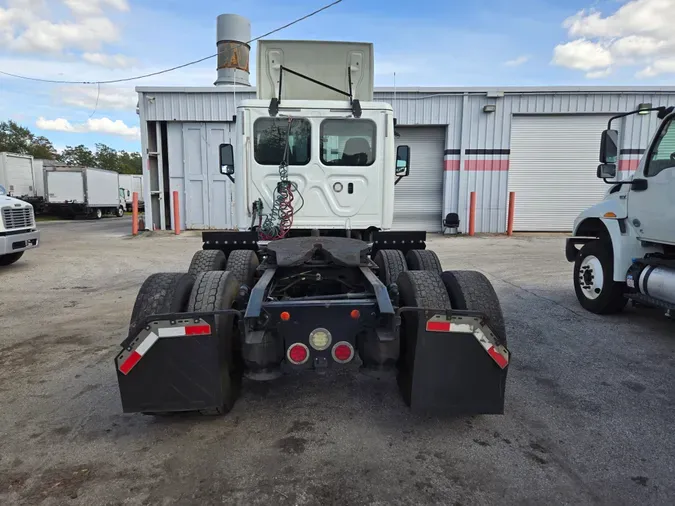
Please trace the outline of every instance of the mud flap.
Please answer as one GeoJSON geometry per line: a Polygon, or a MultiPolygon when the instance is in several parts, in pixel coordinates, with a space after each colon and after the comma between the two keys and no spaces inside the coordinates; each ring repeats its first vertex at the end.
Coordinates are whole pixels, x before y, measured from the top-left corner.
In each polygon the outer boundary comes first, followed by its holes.
{"type": "Polygon", "coordinates": [[[410,354],[399,374],[399,385],[405,401],[413,412],[429,414],[503,414],[506,378],[510,354],[506,348],[500,345],[489,327],[485,316],[471,311],[452,311],[448,314],[416,308],[401,308],[398,312],[415,311],[419,313],[417,335],[408,337],[406,353],[410,354]]]}
{"type": "Polygon", "coordinates": [[[141,412],[170,412],[208,410],[223,406],[223,382],[225,350],[216,330],[215,315],[222,313],[239,313],[233,310],[213,312],[173,315],[159,315],[150,317],[142,331],[134,339],[123,342],[124,349],[114,358],[123,409],[124,413],[141,412]]]}

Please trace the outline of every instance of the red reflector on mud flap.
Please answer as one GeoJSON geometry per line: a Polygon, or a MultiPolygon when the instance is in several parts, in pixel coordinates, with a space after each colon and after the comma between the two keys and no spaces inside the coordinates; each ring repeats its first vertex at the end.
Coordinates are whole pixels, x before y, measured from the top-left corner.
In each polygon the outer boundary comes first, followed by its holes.
{"type": "Polygon", "coordinates": [[[136,365],[147,352],[155,343],[159,338],[159,336],[151,331],[145,338],[135,349],[131,351],[130,355],[120,364],[119,369],[122,374],[127,375],[136,365]]]}
{"type": "Polygon", "coordinates": [[[140,360],[143,357],[134,350],[130,355],[119,367],[120,372],[126,376],[131,370],[140,360]]]}
{"type": "Polygon", "coordinates": [[[487,351],[488,353],[501,369],[504,369],[508,365],[508,361],[503,355],[498,352],[494,346],[491,346],[487,351]]]}
{"type": "Polygon", "coordinates": [[[426,324],[426,330],[430,332],[451,332],[451,323],[446,321],[429,320],[426,324]]]}
{"type": "Polygon", "coordinates": [[[185,335],[207,335],[211,333],[211,329],[210,325],[206,324],[199,325],[185,326],[185,335]]]}

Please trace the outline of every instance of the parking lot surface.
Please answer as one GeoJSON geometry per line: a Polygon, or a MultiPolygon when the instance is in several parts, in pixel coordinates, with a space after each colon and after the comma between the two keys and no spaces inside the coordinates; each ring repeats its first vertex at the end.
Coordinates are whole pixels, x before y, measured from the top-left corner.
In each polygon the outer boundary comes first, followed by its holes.
{"type": "Polygon", "coordinates": [[[0,271],[0,504],[183,504],[326,504],[675,504],[675,380],[675,324],[657,311],[629,308],[622,314],[604,318],[582,311],[575,298],[561,236],[532,237],[433,238],[430,242],[446,269],[477,269],[489,276],[501,298],[513,357],[508,377],[505,415],[443,419],[410,415],[391,379],[376,379],[351,371],[285,378],[269,384],[246,382],[243,393],[231,414],[220,419],[186,416],[164,419],[122,413],[112,361],[125,334],[138,286],[153,272],[186,270],[192,255],[201,246],[199,234],[150,234],[131,239],[129,219],[108,219],[95,222],[43,223],[41,248],[27,252],[21,262],[0,271]]]}

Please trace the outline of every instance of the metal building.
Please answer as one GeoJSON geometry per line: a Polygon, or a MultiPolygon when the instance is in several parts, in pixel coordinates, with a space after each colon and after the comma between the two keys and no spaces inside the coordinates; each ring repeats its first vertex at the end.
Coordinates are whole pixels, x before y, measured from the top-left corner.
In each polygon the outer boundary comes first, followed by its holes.
{"type": "MultiPolygon", "coordinates": [[[[396,228],[441,231],[443,215],[456,211],[466,232],[470,191],[477,191],[476,232],[499,233],[506,231],[508,191],[516,192],[515,231],[569,231],[578,212],[601,199],[607,186],[595,177],[600,135],[612,114],[636,109],[639,104],[675,105],[675,87],[661,88],[567,88],[554,87],[485,89],[467,88],[380,88],[375,90],[375,99],[393,104],[400,134],[397,143],[411,146],[411,175],[396,186],[395,224],[396,228]]],[[[218,171],[218,145],[230,141],[236,103],[255,96],[255,89],[247,87],[215,86],[211,88],[138,88],[146,204],[146,228],[172,228],[173,205],[170,192],[179,191],[182,228],[227,228],[231,226],[232,190],[230,181],[218,171]]],[[[634,169],[658,123],[654,113],[645,116],[633,115],[615,123],[620,133],[621,147],[619,169],[626,178],[634,169]]]]}
{"type": "MultiPolygon", "coordinates": [[[[411,146],[411,174],[396,186],[394,228],[441,232],[443,216],[453,211],[459,214],[462,232],[467,230],[470,193],[477,193],[476,232],[501,233],[506,231],[508,193],[516,192],[515,231],[569,231],[578,212],[602,199],[607,186],[595,176],[601,132],[612,115],[637,109],[639,105],[664,106],[675,105],[675,87],[510,87],[498,88],[375,88],[375,100],[392,104],[397,122],[397,143],[411,146]]],[[[250,23],[239,15],[225,14],[218,17],[218,75],[213,87],[172,88],[166,87],[138,87],[139,99],[147,229],[173,229],[173,190],[179,193],[181,227],[191,229],[226,229],[232,227],[232,184],[219,171],[218,148],[221,143],[233,143],[235,108],[242,100],[256,98],[255,88],[249,87],[249,55],[250,23]]],[[[629,178],[658,124],[656,114],[628,116],[612,124],[620,133],[619,169],[623,178],[629,178]]]]}

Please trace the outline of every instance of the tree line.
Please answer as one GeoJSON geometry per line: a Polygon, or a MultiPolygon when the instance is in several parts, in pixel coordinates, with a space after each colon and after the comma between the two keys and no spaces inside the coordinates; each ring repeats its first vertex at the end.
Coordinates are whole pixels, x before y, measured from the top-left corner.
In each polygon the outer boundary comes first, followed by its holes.
{"type": "Polygon", "coordinates": [[[137,152],[118,151],[102,143],[96,143],[94,152],[84,145],[68,146],[59,153],[54,147],[50,140],[43,136],[37,136],[28,129],[11,120],[4,122],[0,122],[0,152],[8,152],[20,154],[31,155],[35,158],[40,159],[55,160],[70,165],[102,168],[124,174],[142,174],[142,163],[141,154],[137,152]]]}

